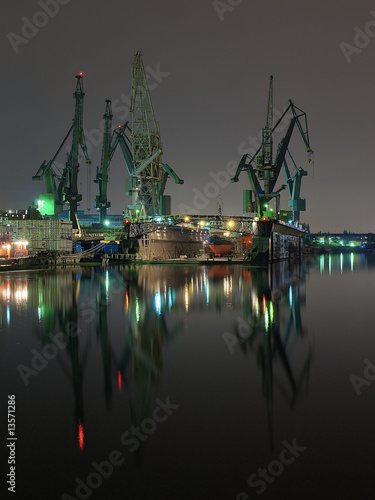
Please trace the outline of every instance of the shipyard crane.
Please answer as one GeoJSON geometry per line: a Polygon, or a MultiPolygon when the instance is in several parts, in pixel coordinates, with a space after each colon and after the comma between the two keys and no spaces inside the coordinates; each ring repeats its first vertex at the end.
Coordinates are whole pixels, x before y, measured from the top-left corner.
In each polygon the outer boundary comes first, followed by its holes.
{"type": "Polygon", "coordinates": [[[45,160],[40,167],[37,172],[32,178],[33,181],[40,181],[44,179],[46,187],[46,193],[39,195],[38,208],[42,215],[46,215],[53,219],[58,219],[63,210],[64,200],[64,188],[66,184],[67,176],[67,168],[64,166],[60,172],[56,159],[67,140],[74,126],[72,125],[53,158],[48,162],[45,160]]]}
{"type": "Polygon", "coordinates": [[[83,82],[83,74],[81,71],[76,77],[77,81],[76,85],[76,89],[74,93],[75,102],[75,113],[73,121],[73,125],[72,144],[70,152],[67,156],[67,160],[66,164],[68,176],[67,180],[67,184],[64,189],[65,195],[65,201],[69,206],[70,221],[72,221],[73,229],[79,229],[79,224],[77,215],[77,211],[79,203],[82,199],[82,195],[78,191],[79,154],[79,148],[81,148],[87,164],[91,164],[91,160],[89,159],[83,127],[83,103],[84,99],[83,82]]]}
{"type": "Polygon", "coordinates": [[[306,210],[306,200],[301,198],[300,197],[301,184],[303,176],[307,176],[307,172],[302,167],[298,167],[294,161],[294,160],[288,149],[288,153],[293,163],[295,169],[293,175],[291,175],[286,159],[284,158],[283,166],[287,183],[287,187],[289,195],[289,199],[288,204],[291,208],[293,212],[293,220],[298,221],[300,220],[300,211],[306,210]]]}
{"type": "Polygon", "coordinates": [[[107,190],[109,178],[109,166],[116,148],[117,142],[113,143],[114,135],[112,131],[112,117],[113,117],[111,105],[111,100],[106,100],[106,105],[105,114],[103,115],[104,121],[104,128],[102,152],[101,163],[100,167],[97,167],[97,173],[94,182],[98,184],[98,188],[99,194],[95,196],[95,207],[99,212],[99,219],[100,225],[104,223],[107,214],[107,210],[111,205],[107,198],[107,190]]]}
{"type": "MultiPolygon", "coordinates": [[[[163,194],[168,176],[172,176],[177,184],[184,184],[169,166],[161,162],[162,148],[159,125],[156,121],[149,90],[141,52],[136,51],[131,70],[131,100],[130,104],[131,124],[131,162],[127,162],[129,177],[127,184],[127,194],[132,194],[132,205],[127,206],[127,215],[133,217],[139,215],[143,216],[166,215],[170,213],[170,198],[163,194]]],[[[126,148],[128,143],[122,145],[126,148]]]]}
{"type": "MultiPolygon", "coordinates": [[[[288,148],[294,128],[296,124],[307,150],[308,154],[312,154],[312,150],[310,147],[306,113],[299,108],[290,100],[287,107],[280,117],[275,125],[273,125],[273,78],[271,75],[270,80],[268,99],[266,125],[262,131],[262,144],[251,158],[248,154],[243,155],[231,182],[238,182],[241,171],[245,170],[248,175],[251,187],[251,191],[244,191],[244,206],[252,205],[252,193],[254,193],[255,201],[255,211],[258,216],[262,217],[268,210],[268,204],[272,199],[276,199],[276,214],[279,214],[280,192],[286,186],[282,186],[278,191],[274,191],[288,148]],[[292,115],[286,134],[279,144],[274,163],[273,160],[273,134],[283,119],[290,111],[292,115]],[[263,181],[263,186],[259,182],[263,181]]],[[[304,210],[301,202],[298,210],[304,210]]]]}
{"type": "Polygon", "coordinates": [[[73,95],[75,102],[75,112],[72,125],[51,161],[44,161],[36,173],[31,179],[35,181],[45,180],[47,193],[40,196],[40,200],[45,206],[40,208],[43,213],[53,218],[58,219],[63,209],[64,202],[69,204],[70,216],[74,229],[78,229],[79,225],[77,215],[77,207],[82,198],[78,191],[77,183],[79,167],[79,148],[80,146],[86,161],[89,165],[91,162],[88,156],[85,138],[83,128],[83,101],[84,97],[83,86],[83,74],[81,71],[76,77],[77,81],[75,91],[73,95]],[[59,168],[56,158],[72,133],[72,143],[70,151],[67,155],[67,159],[65,165],[59,168]]]}

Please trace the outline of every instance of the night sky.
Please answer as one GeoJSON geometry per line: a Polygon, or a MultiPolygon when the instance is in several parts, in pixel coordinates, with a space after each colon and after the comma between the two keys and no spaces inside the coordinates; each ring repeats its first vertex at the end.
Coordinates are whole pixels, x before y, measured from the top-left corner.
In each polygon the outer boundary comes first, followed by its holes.
{"type": "MultiPolygon", "coordinates": [[[[373,191],[375,182],[374,156],[375,72],[375,2],[368,0],[355,1],[297,0],[160,0],[156,1],[92,0],[18,0],[3,0],[1,4],[1,153],[2,181],[0,191],[0,209],[24,209],[44,190],[44,184],[30,180],[43,161],[51,159],[71,125],[74,112],[75,75],[83,70],[85,96],[84,123],[92,161],[91,176],[93,180],[101,154],[101,143],[96,132],[105,109],[105,99],[113,99],[114,124],[122,124],[129,118],[127,99],[130,94],[130,70],[135,50],[142,50],[144,64],[150,76],[151,96],[160,127],[164,153],[162,158],[186,181],[183,186],[167,183],[166,194],[172,194],[172,211],[178,213],[182,203],[196,212],[216,214],[218,188],[213,187],[212,172],[224,171],[240,159],[250,137],[256,137],[265,123],[269,76],[274,75],[274,108],[281,111],[290,99],[307,113],[311,146],[315,152],[315,165],[309,164],[300,136],[295,131],[290,149],[298,165],[308,170],[309,176],[303,179],[301,196],[307,199],[307,212],[301,215],[312,231],[338,231],[375,232],[373,191]],[[197,191],[209,193],[203,198],[195,199],[197,191]],[[41,14],[43,4],[50,14],[41,14]]],[[[121,213],[130,200],[125,197],[126,167],[119,149],[111,165],[109,195],[112,206],[109,213],[121,213]]],[[[225,216],[242,214],[242,190],[250,187],[246,173],[241,173],[239,184],[230,184],[222,174],[220,191],[225,216]]],[[[87,199],[87,168],[84,162],[79,174],[83,198],[80,208],[92,207],[97,184],[91,183],[91,200],[87,199]]],[[[287,208],[286,192],[282,198],[282,207],[287,208]]],[[[277,187],[286,181],[283,176],[277,187]]]]}

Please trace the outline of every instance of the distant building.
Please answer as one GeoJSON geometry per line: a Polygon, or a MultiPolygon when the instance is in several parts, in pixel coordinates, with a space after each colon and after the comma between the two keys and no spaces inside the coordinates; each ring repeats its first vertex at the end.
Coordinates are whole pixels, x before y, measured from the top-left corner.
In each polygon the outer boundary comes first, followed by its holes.
{"type": "Polygon", "coordinates": [[[28,253],[32,253],[43,250],[54,250],[68,253],[72,253],[72,223],[68,221],[36,220],[11,219],[7,217],[0,217],[0,234],[5,241],[6,238],[8,244],[20,242],[27,242],[28,253]]]}

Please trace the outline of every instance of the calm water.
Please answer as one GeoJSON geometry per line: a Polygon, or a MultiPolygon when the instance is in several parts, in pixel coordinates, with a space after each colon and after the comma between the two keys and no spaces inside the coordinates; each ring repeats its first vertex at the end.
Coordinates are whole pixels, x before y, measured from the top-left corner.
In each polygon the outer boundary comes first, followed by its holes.
{"type": "MultiPolygon", "coordinates": [[[[354,254],[317,257],[296,267],[284,262],[266,270],[239,266],[171,266],[163,265],[115,268],[71,268],[48,271],[0,274],[1,407],[3,432],[6,427],[7,394],[16,396],[16,494],[9,494],[10,498],[35,499],[185,499],[220,500],[275,499],[375,499],[375,336],[375,257],[354,254]]],[[[3,459],[2,496],[7,489],[6,478],[10,466],[3,459]]],[[[4,436],[2,448],[9,457],[4,436]]]]}

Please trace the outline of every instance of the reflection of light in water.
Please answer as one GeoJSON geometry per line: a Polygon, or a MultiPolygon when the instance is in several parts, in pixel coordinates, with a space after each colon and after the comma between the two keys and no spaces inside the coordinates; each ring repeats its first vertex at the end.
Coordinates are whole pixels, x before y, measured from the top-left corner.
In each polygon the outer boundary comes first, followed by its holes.
{"type": "Polygon", "coordinates": [[[129,308],[129,295],[127,289],[125,292],[125,302],[126,314],[128,314],[129,308]]]}
{"type": "Polygon", "coordinates": [[[162,304],[161,296],[160,292],[156,292],[158,293],[155,293],[154,298],[155,309],[158,315],[159,314],[160,316],[161,312],[161,308],[162,304]]]}
{"type": "Polygon", "coordinates": [[[232,278],[231,276],[227,276],[225,277],[224,278],[224,292],[226,296],[230,296],[229,295],[232,291],[232,278]]]}
{"type": "Polygon", "coordinates": [[[28,297],[28,294],[27,285],[22,288],[18,288],[15,293],[15,297],[17,304],[20,304],[22,300],[22,302],[23,302],[27,301],[28,297]]]}
{"type": "Polygon", "coordinates": [[[324,255],[320,255],[320,260],[319,258],[320,266],[320,272],[321,274],[324,270],[324,255]]]}
{"type": "Polygon", "coordinates": [[[105,272],[105,284],[106,294],[106,298],[108,298],[109,286],[109,272],[107,269],[105,272]]]}
{"type": "Polygon", "coordinates": [[[259,314],[259,300],[256,294],[253,289],[252,294],[252,307],[254,312],[256,316],[257,318],[259,314]]]}
{"type": "Polygon", "coordinates": [[[342,275],[343,267],[343,255],[341,252],[340,257],[340,271],[342,275]]]}
{"type": "Polygon", "coordinates": [[[268,331],[270,322],[269,318],[268,309],[266,309],[264,313],[264,320],[265,330],[268,331]]]}
{"type": "Polygon", "coordinates": [[[140,313],[139,300],[137,296],[136,298],[136,320],[138,324],[140,320],[140,313]]]}
{"type": "Polygon", "coordinates": [[[42,307],[38,306],[38,320],[41,321],[42,317],[42,313],[41,308],[42,307]]]}
{"type": "Polygon", "coordinates": [[[10,308],[8,304],[7,306],[7,314],[6,312],[7,319],[7,323],[9,327],[10,321],[10,308]]]}
{"type": "Polygon", "coordinates": [[[185,287],[185,308],[186,312],[188,312],[189,300],[189,294],[188,285],[186,282],[185,287]]]}
{"type": "Polygon", "coordinates": [[[350,264],[351,272],[353,272],[354,264],[354,253],[351,253],[350,256],[350,264]]]}
{"type": "Polygon", "coordinates": [[[84,430],[82,425],[79,421],[78,430],[78,437],[79,447],[82,452],[84,448],[84,430]]]}
{"type": "Polygon", "coordinates": [[[267,313],[266,312],[266,298],[264,294],[263,295],[262,303],[263,309],[263,314],[267,313]]]}
{"type": "Polygon", "coordinates": [[[292,287],[290,286],[289,286],[289,302],[291,306],[293,301],[292,291],[292,287]]]}
{"type": "Polygon", "coordinates": [[[122,372],[118,371],[118,382],[119,392],[121,392],[122,386],[122,380],[121,373],[122,372]]]}
{"type": "Polygon", "coordinates": [[[173,305],[172,298],[172,293],[171,288],[169,285],[168,292],[168,307],[170,311],[172,306],[173,305]]]}
{"type": "Polygon", "coordinates": [[[331,259],[332,261],[331,256],[329,253],[328,261],[329,271],[329,275],[331,275],[331,259]]]}
{"type": "Polygon", "coordinates": [[[210,281],[206,280],[206,303],[209,304],[209,282],[210,281]]]}

